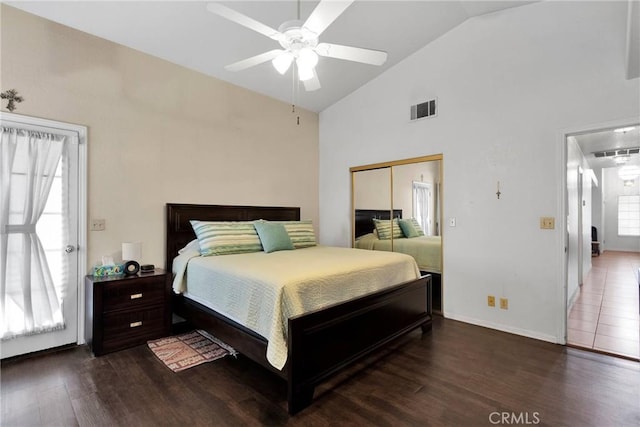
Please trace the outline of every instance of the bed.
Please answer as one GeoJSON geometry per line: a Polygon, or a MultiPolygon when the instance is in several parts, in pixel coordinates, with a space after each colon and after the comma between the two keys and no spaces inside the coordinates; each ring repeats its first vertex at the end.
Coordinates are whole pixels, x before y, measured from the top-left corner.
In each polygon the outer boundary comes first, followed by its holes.
{"type": "MultiPolygon", "coordinates": [[[[431,307],[431,277],[427,275],[398,284],[390,283],[388,287],[286,319],[286,362],[280,370],[267,359],[269,341],[256,331],[194,299],[174,294],[174,312],[188,321],[195,327],[207,330],[233,347],[242,354],[283,378],[287,383],[287,400],[289,413],[294,414],[311,404],[315,387],[342,369],[399,337],[420,327],[424,333],[431,329],[432,316],[431,307]]],[[[243,221],[263,219],[273,221],[300,221],[300,208],[176,204],[167,204],[166,267],[171,272],[173,262],[179,251],[196,237],[189,221],[193,219],[204,221],[243,221]]]]}
{"type": "MultiPolygon", "coordinates": [[[[441,274],[442,270],[442,259],[441,236],[424,236],[409,238],[394,238],[393,241],[379,239],[374,232],[375,227],[372,219],[389,219],[390,215],[390,210],[365,210],[357,209],[355,212],[355,247],[362,249],[400,252],[413,256],[418,264],[420,270],[425,272],[441,274]]],[[[393,218],[402,218],[402,210],[393,210],[393,218]]]]}

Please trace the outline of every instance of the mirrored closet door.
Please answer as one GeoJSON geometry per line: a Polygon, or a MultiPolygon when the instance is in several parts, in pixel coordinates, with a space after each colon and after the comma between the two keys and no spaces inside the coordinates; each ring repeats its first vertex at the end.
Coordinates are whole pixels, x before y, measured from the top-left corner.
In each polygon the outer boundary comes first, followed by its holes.
{"type": "Polygon", "coordinates": [[[352,184],[353,227],[352,241],[354,247],[362,249],[402,252],[414,257],[422,272],[432,274],[433,281],[433,312],[442,312],[442,223],[441,219],[442,195],[442,155],[435,155],[362,166],[351,168],[352,184]]]}

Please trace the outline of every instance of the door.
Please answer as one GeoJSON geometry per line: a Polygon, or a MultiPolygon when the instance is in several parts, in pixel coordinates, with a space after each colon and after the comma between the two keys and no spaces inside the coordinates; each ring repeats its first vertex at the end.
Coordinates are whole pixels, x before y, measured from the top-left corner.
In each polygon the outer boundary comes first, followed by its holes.
{"type": "Polygon", "coordinates": [[[78,342],[79,285],[82,271],[79,261],[80,165],[80,145],[86,135],[74,126],[16,115],[2,113],[0,159],[2,163],[0,209],[0,328],[1,340],[0,355],[4,358],[78,342]]]}

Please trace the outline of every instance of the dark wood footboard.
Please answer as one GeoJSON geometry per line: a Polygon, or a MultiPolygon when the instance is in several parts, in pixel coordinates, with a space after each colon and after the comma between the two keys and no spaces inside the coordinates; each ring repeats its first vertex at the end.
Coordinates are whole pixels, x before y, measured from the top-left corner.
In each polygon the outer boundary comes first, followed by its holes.
{"type": "Polygon", "coordinates": [[[431,330],[431,276],[424,276],[419,279],[339,304],[289,319],[288,351],[288,395],[289,413],[294,414],[310,404],[313,396],[314,387],[350,364],[362,358],[393,340],[419,327],[426,331],[431,330]]]}
{"type": "Polygon", "coordinates": [[[313,399],[314,388],[319,384],[344,368],[414,329],[421,327],[423,332],[429,332],[432,323],[431,302],[431,276],[427,275],[415,280],[289,319],[288,326],[288,360],[282,371],[276,369],[266,360],[267,342],[263,337],[203,305],[178,295],[174,299],[174,312],[188,320],[194,327],[206,330],[233,347],[242,354],[283,378],[288,382],[288,410],[290,414],[295,414],[310,404],[313,399]]]}

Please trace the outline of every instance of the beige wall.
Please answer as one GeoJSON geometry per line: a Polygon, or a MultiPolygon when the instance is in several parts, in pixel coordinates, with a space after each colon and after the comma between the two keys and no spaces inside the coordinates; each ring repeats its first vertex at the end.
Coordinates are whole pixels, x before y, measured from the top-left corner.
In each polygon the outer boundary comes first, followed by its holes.
{"type": "Polygon", "coordinates": [[[25,99],[16,113],[88,126],[88,217],[106,219],[106,231],[88,231],[88,259],[90,266],[103,255],[118,253],[122,241],[143,241],[143,262],[164,266],[164,206],[166,202],[300,206],[302,217],[318,223],[318,114],[298,109],[301,125],[296,124],[289,105],[139,52],[11,8],[1,4],[1,90],[16,88],[25,99]]]}

